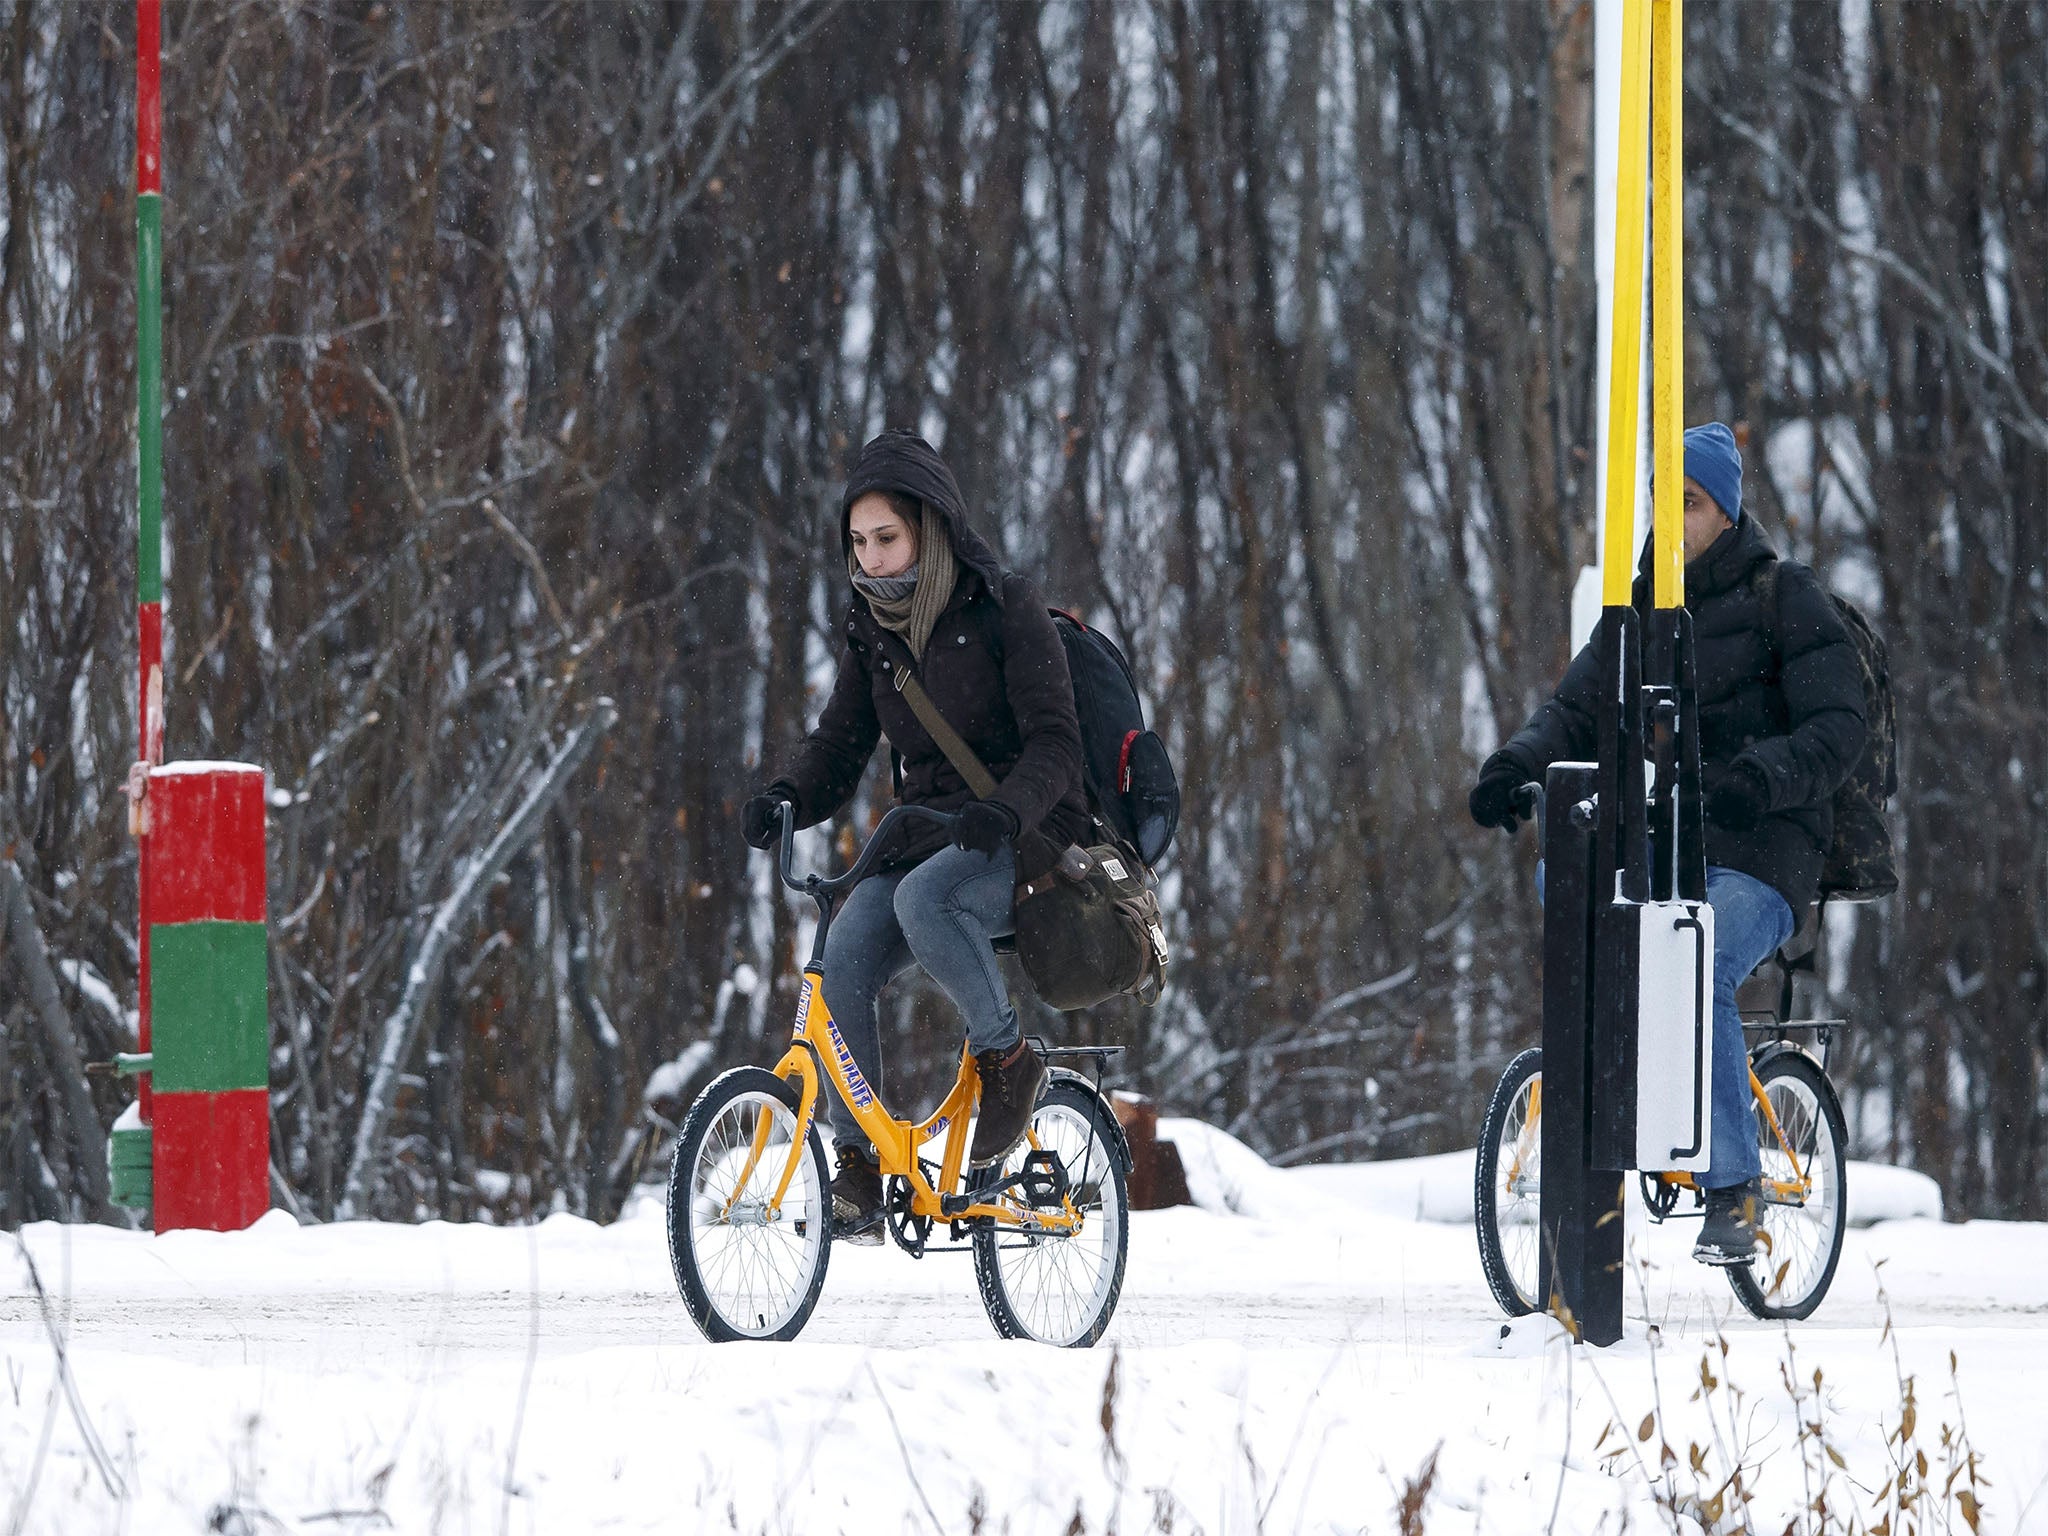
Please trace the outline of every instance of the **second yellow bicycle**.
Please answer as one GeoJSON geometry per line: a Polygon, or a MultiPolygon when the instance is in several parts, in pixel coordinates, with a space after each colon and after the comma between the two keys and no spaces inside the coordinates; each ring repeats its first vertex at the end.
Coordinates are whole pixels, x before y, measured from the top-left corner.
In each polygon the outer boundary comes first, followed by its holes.
{"type": "Polygon", "coordinates": [[[823,998],[825,940],[838,903],[881,861],[898,826],[914,819],[949,825],[953,817],[915,805],[890,810],[852,867],[834,879],[793,874],[794,823],[785,807],[778,863],[782,881],[816,900],[820,916],[801,984],[793,1042],[774,1068],[745,1067],[726,1072],[709,1084],[688,1111],[678,1136],[668,1191],[668,1239],[678,1288],[699,1328],[712,1340],[792,1340],[809,1320],[822,1290],[831,1249],[831,1199],[825,1149],[814,1129],[827,1083],[842,1095],[879,1155],[889,1236],[910,1255],[971,1251],[982,1301],[998,1334],[1064,1346],[1092,1346],[1106,1330],[1119,1298],[1128,1244],[1128,1146],[1100,1086],[1101,1072],[1121,1047],[1048,1049],[1051,1070],[1024,1142],[998,1167],[971,1173],[963,1165],[980,1084],[972,1056],[963,1051],[959,1074],[943,1102],[923,1120],[897,1119],[882,1103],[848,1050],[823,998]],[[1068,1064],[1090,1064],[1093,1082],[1068,1064]],[[950,1241],[931,1241],[943,1221],[950,1241]]]}

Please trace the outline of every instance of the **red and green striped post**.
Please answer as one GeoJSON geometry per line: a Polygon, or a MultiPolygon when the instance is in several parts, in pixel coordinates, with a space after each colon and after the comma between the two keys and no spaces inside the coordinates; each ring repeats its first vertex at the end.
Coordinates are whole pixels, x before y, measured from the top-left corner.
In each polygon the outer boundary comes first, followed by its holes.
{"type": "MultiPolygon", "coordinates": [[[[161,0],[136,0],[136,190],[138,357],[138,762],[150,768],[161,762],[163,725],[161,483],[161,0]]],[[[151,1202],[153,1084],[146,1070],[139,1079],[136,1105],[116,1122],[109,1143],[112,1198],[119,1204],[146,1208],[151,1202]]],[[[130,825],[138,841],[138,1063],[148,1061],[152,1043],[152,1006],[150,878],[151,850],[149,818],[139,801],[130,825]]],[[[131,784],[131,794],[147,786],[131,784]]]]}
{"type": "Polygon", "coordinates": [[[269,1208],[268,1024],[264,776],[260,766],[180,761],[150,771],[147,800],[154,852],[150,865],[148,950],[153,978],[153,1200],[156,1231],[196,1227],[232,1231],[249,1225],[269,1208]]]}
{"type": "MultiPolygon", "coordinates": [[[[161,194],[161,0],[137,0],[137,131],[136,135],[138,358],[138,712],[140,759],[153,767],[162,761],[164,696],[162,659],[161,268],[162,199],[161,194]]],[[[151,1025],[149,968],[146,946],[141,963],[140,1008],[141,1048],[147,1052],[151,1025]]],[[[141,929],[146,932],[149,923],[147,870],[150,847],[146,824],[141,830],[141,929]]],[[[144,1118],[149,1118],[150,1086],[146,1077],[140,1087],[144,1118]]]]}
{"type": "MultiPolygon", "coordinates": [[[[138,689],[139,759],[153,767],[162,762],[164,697],[162,659],[161,270],[161,0],[137,0],[137,128],[136,133],[138,361],[138,689]]],[[[148,1052],[152,1025],[150,964],[146,943],[140,960],[139,1025],[141,1050],[148,1052]]],[[[146,821],[139,830],[140,932],[149,929],[149,831],[146,821]]],[[[146,1075],[139,1086],[144,1123],[150,1119],[151,1083],[146,1075]]]]}
{"type": "Polygon", "coordinates": [[[264,775],[259,767],[230,763],[163,763],[161,344],[161,0],[136,0],[137,29],[138,585],[140,783],[134,825],[139,847],[139,1052],[124,1063],[141,1074],[137,1103],[117,1124],[110,1143],[114,1196],[124,1204],[153,1206],[155,1229],[246,1227],[269,1207],[268,1030],[264,775]]]}

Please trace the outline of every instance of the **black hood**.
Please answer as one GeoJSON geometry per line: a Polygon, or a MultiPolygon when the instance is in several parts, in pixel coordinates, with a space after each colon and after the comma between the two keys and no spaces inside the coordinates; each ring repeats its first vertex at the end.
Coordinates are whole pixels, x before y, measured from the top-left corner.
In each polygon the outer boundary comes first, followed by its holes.
{"type": "MultiPolygon", "coordinates": [[[[1755,567],[1779,555],[1753,515],[1746,514],[1720,535],[1699,557],[1687,563],[1684,570],[1685,603],[1690,608],[1700,599],[1744,585],[1755,567]]],[[[1633,595],[1637,607],[1646,607],[1650,601],[1652,540],[1645,540],[1633,595]]]]}
{"type": "Polygon", "coordinates": [[[923,438],[908,430],[890,429],[866,443],[853,467],[841,502],[842,550],[851,560],[850,509],[860,497],[876,491],[899,493],[936,508],[944,516],[958,563],[980,576],[994,600],[1002,602],[1003,566],[993,549],[969,525],[960,488],[947,464],[923,438]]]}

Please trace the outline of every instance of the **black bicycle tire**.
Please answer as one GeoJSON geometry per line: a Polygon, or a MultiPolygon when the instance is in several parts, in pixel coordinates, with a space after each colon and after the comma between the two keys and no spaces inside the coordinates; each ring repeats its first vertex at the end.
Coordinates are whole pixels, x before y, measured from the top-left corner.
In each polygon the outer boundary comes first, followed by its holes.
{"type": "MultiPolygon", "coordinates": [[[[1104,1100],[1093,1089],[1074,1081],[1055,1079],[1041,1096],[1033,1115],[1059,1103],[1078,1110],[1089,1119],[1092,1137],[1101,1143],[1111,1188],[1119,1213],[1114,1268],[1104,1300],[1090,1326],[1061,1347],[1089,1348],[1099,1341],[1112,1319],[1120,1298],[1128,1257],[1130,1207],[1125,1165],[1117,1150],[1122,1145],[1114,1119],[1104,1100]]],[[[1012,1229],[998,1229],[992,1222],[978,1225],[973,1236],[973,1258],[979,1293],[991,1322],[999,1336],[1007,1339],[1034,1339],[1038,1338],[1018,1316],[1004,1288],[998,1252],[999,1245],[1018,1236],[1012,1229]]]]}
{"type": "Polygon", "coordinates": [[[1500,1135],[1508,1112],[1527,1080],[1541,1075],[1541,1049],[1533,1047],[1523,1051],[1510,1062],[1495,1086],[1484,1118],[1475,1159],[1474,1190],[1474,1219],[1482,1268],[1489,1288],[1496,1302],[1509,1317],[1525,1316],[1540,1310],[1540,1298],[1523,1295],[1509,1272],[1499,1231],[1496,1189],[1500,1135]]]}
{"type": "MultiPolygon", "coordinates": [[[[1754,1264],[1728,1267],[1727,1276],[1738,1300],[1752,1316],[1768,1321],[1795,1321],[1807,1319],[1820,1306],[1831,1286],[1843,1250],[1846,1230],[1846,1185],[1847,1143],[1846,1122],[1839,1098],[1825,1072],[1806,1054],[1792,1049],[1768,1058],[1755,1072],[1766,1093],[1774,1080],[1786,1076],[1801,1078],[1814,1095],[1821,1114],[1821,1123],[1834,1144],[1835,1190],[1834,1218],[1829,1253],[1818,1280],[1798,1302],[1788,1306],[1771,1302],[1757,1278],[1755,1267],[1770,1262],[1761,1254],[1754,1264]]],[[[1770,1134],[1759,1120],[1759,1135],[1770,1134]]]]}
{"type": "Polygon", "coordinates": [[[809,1319],[822,1291],[832,1249],[830,1179],[823,1149],[816,1135],[807,1135],[807,1154],[813,1161],[826,1229],[805,1294],[790,1319],[771,1333],[746,1333],[734,1327],[719,1313],[699,1272],[686,1215],[692,1171],[706,1134],[727,1105],[744,1093],[767,1093],[781,1100],[794,1115],[801,1101],[796,1087],[761,1067],[744,1067],[727,1071],[707,1085],[686,1113],[677,1138],[667,1191],[666,1222],[670,1258],[678,1289],[699,1330],[713,1343],[748,1340],[785,1342],[796,1338],[809,1319]],[[679,1193],[683,1210],[679,1218],[679,1193]]]}

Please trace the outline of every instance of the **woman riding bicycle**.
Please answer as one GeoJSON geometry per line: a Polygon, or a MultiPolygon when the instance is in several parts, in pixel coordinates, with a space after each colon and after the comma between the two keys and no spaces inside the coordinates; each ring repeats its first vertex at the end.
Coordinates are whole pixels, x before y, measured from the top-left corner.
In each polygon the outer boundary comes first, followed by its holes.
{"type": "MultiPolygon", "coordinates": [[[[861,1073],[879,1095],[884,1079],[876,1004],[881,988],[915,962],[937,981],[962,1014],[980,1078],[980,1104],[968,1161],[977,1168],[1000,1162],[1025,1135],[1046,1067],[1025,1041],[992,951],[992,940],[1012,932],[1013,889],[1051,869],[1059,850],[1084,837],[1090,823],[1081,781],[1081,740],[1064,649],[1035,583],[1004,568],[995,553],[969,526],[957,481],[934,449],[915,433],[891,429],[864,446],[841,500],[842,540],[854,591],[836,681],[819,721],[778,777],[743,809],[746,841],[763,849],[777,836],[782,803],[791,805],[799,828],[829,819],[850,800],[882,735],[896,753],[898,794],[904,802],[959,813],[951,838],[923,828],[907,835],[878,872],[855,887],[827,936],[825,1001],[861,1073]],[[938,711],[999,782],[987,800],[974,795],[897,687],[904,668],[920,681],[938,711]]],[[[835,1236],[862,1243],[881,1243],[882,1185],[874,1151],[836,1091],[828,1104],[839,1169],[832,1185],[835,1236]]]]}

